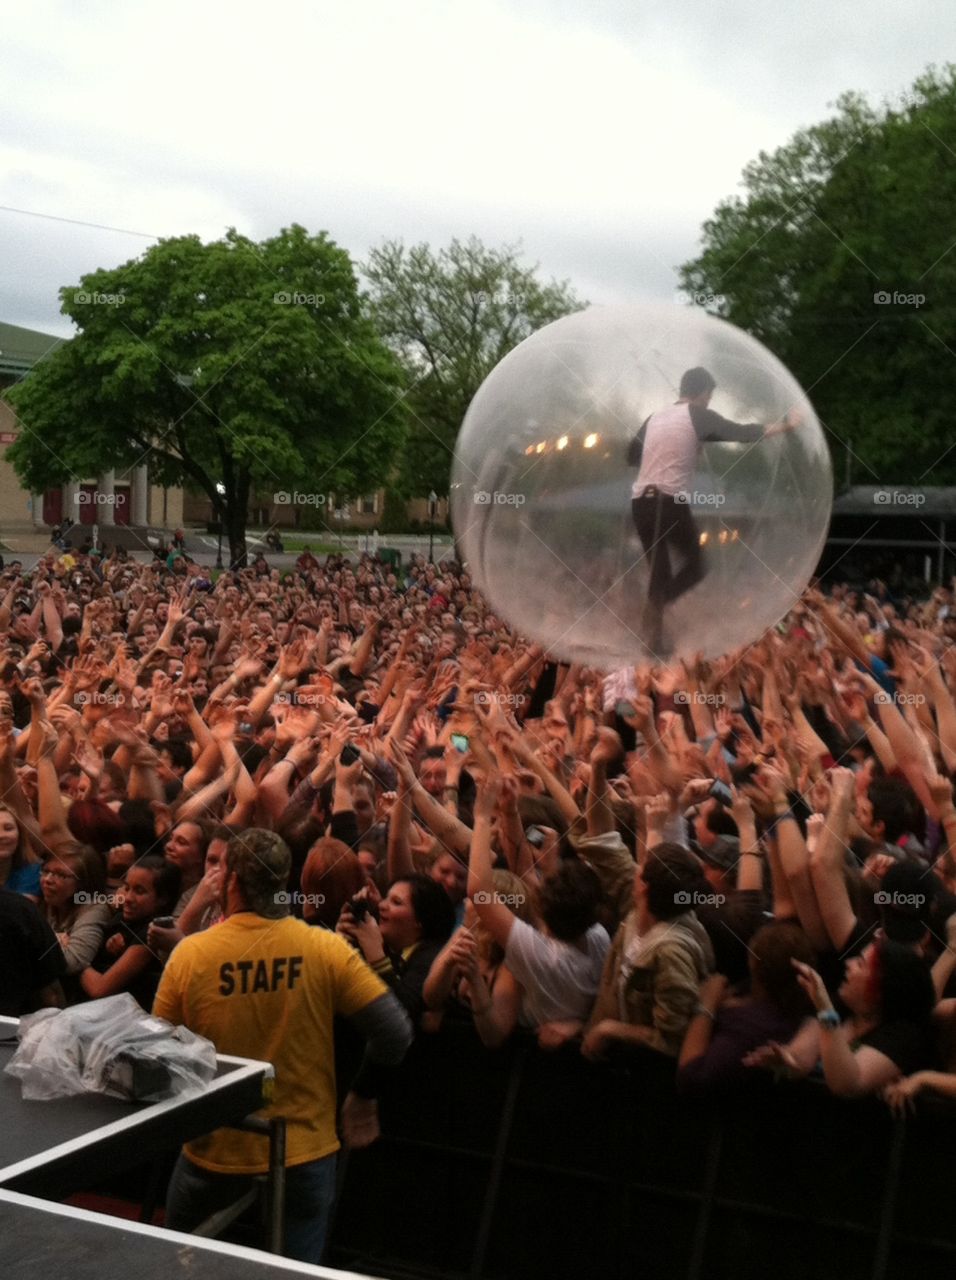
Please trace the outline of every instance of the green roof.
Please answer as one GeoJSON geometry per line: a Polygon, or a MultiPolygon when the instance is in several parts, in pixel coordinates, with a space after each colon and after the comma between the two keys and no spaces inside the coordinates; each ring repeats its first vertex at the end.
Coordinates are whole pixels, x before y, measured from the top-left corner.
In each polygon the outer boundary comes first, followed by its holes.
{"type": "Polygon", "coordinates": [[[22,377],[42,359],[68,339],[55,336],[0,321],[0,376],[10,374],[22,377]]]}

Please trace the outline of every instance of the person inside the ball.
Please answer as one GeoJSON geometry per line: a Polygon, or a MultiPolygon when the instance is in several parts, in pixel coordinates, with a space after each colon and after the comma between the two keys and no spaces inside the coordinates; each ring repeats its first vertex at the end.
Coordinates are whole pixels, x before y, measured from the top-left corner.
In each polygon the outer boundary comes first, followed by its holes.
{"type": "Polygon", "coordinates": [[[648,595],[643,618],[644,639],[649,649],[657,655],[664,647],[663,610],[701,581],[706,572],[703,549],[693,514],[692,488],[701,446],[707,442],[733,442],[752,443],[794,428],[799,422],[793,413],[770,425],[732,422],[708,407],[717,382],[708,369],[697,367],[686,370],[680,381],[678,401],[648,416],[629,448],[628,463],[640,469],[632,487],[632,516],[649,568],[648,595]]]}

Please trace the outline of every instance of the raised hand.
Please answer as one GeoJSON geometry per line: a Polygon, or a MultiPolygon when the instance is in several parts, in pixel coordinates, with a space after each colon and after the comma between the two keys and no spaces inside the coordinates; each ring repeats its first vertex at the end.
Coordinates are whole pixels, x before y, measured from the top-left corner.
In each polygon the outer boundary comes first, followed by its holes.
{"type": "Polygon", "coordinates": [[[394,739],[389,745],[390,753],[398,775],[409,788],[416,786],[417,778],[412,765],[403,749],[394,739]]]}
{"type": "Polygon", "coordinates": [[[615,730],[603,726],[598,728],[596,741],[590,753],[591,762],[609,764],[620,759],[623,754],[623,748],[620,737],[615,730]]]}
{"type": "Polygon", "coordinates": [[[73,757],[74,761],[93,782],[97,781],[102,774],[104,766],[104,758],[102,753],[86,739],[77,744],[73,757]]]}
{"type": "Polygon", "coordinates": [[[940,774],[935,774],[928,779],[929,795],[939,811],[948,810],[953,805],[953,790],[951,782],[940,774]]]}
{"type": "Polygon", "coordinates": [[[484,780],[483,784],[478,789],[474,809],[474,815],[476,819],[480,816],[489,822],[498,805],[501,793],[501,779],[499,775],[493,774],[484,780]]]}
{"type": "Polygon", "coordinates": [[[175,714],[185,719],[190,717],[195,711],[195,705],[192,697],[188,691],[181,689],[177,689],[174,693],[172,699],[172,709],[175,714]]]}
{"type": "Polygon", "coordinates": [[[653,796],[647,797],[644,802],[647,825],[649,830],[662,830],[666,824],[671,811],[671,801],[668,793],[663,792],[653,796]]]}
{"type": "Polygon", "coordinates": [[[754,812],[750,799],[747,795],[732,786],[732,803],[730,807],[731,816],[739,828],[751,826],[754,822],[754,812]]]}
{"type": "Polygon", "coordinates": [[[791,962],[797,973],[797,981],[809,998],[818,1012],[832,1009],[832,1003],[823,980],[819,973],[809,965],[794,958],[791,962]]]}

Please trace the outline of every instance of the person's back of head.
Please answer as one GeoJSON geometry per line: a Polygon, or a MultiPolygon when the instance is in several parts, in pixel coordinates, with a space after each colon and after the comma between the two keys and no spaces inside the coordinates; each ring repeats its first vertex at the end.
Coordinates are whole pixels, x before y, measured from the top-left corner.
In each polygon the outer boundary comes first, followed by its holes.
{"type": "Polygon", "coordinates": [[[886,1023],[899,1020],[927,1022],[937,1001],[930,970],[924,959],[910,946],[887,939],[881,939],[876,943],[877,957],[874,963],[874,974],[879,986],[880,1021],[886,1023]]]}
{"type": "Polygon", "coordinates": [[[662,842],[649,852],[640,871],[646,887],[646,901],[648,910],[657,922],[670,920],[692,909],[694,893],[708,895],[710,891],[697,858],[683,846],[670,842],[662,842]]]}
{"type": "Polygon", "coordinates": [[[887,870],[874,897],[885,936],[892,941],[911,946],[921,941],[929,930],[931,913],[936,894],[937,879],[914,862],[902,861],[896,863],[887,870]]]}
{"type": "Polygon", "coordinates": [[[102,854],[107,853],[109,849],[118,844],[123,843],[126,826],[120,815],[98,798],[74,800],[67,813],[67,824],[74,837],[83,844],[89,845],[102,854]]]}
{"type": "Polygon", "coordinates": [[[799,984],[793,959],[809,965],[814,965],[814,953],[808,938],[800,926],[792,922],[775,922],[760,927],[749,941],[750,969],[754,988],[782,1013],[789,1016],[812,1015],[814,1009],[799,984]]]}
{"type": "Polygon", "coordinates": [[[686,371],[682,376],[679,388],[679,394],[681,398],[692,399],[702,395],[712,393],[716,386],[716,381],[707,369],[700,367],[695,367],[686,371]]]}
{"type": "Polygon", "coordinates": [[[247,909],[269,918],[279,918],[288,914],[288,895],[286,888],[291,867],[291,855],[288,847],[278,834],[263,829],[253,828],[232,836],[226,851],[226,875],[235,874],[237,888],[247,909]]]}
{"type": "Polygon", "coordinates": [[[551,935],[560,941],[572,943],[581,938],[597,921],[602,895],[599,878],[592,868],[574,858],[561,863],[556,872],[545,880],[538,892],[538,907],[541,918],[551,935]]]}
{"type": "Polygon", "coordinates": [[[874,823],[882,823],[882,836],[887,843],[896,844],[902,835],[912,830],[916,820],[914,804],[915,796],[908,784],[901,779],[893,777],[875,778],[868,788],[868,796],[872,809],[874,823]]]}
{"type": "Polygon", "coordinates": [[[155,817],[150,807],[149,801],[143,798],[127,799],[121,803],[118,813],[124,827],[122,839],[116,843],[125,842],[133,844],[137,856],[144,855],[152,851],[161,851],[163,846],[163,838],[156,835],[155,824],[155,817]]]}
{"type": "Polygon", "coordinates": [[[302,917],[310,923],[320,924],[330,929],[334,929],[343,906],[366,886],[366,878],[356,853],[343,842],[333,837],[321,837],[310,850],[301,871],[301,890],[303,897],[302,917]]]}

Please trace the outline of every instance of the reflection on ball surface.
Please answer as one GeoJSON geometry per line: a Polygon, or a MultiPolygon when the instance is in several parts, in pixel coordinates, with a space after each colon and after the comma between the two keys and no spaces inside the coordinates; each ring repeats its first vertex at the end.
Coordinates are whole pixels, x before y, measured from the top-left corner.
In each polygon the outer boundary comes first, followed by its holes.
{"type": "Polygon", "coordinates": [[[452,477],[452,516],[458,543],[472,576],[498,614],[560,658],[608,669],[640,661],[720,655],[754,640],[792,608],[816,566],[826,535],[833,493],[829,455],[817,417],[796,380],[758,340],[694,307],[594,307],[545,326],[505,357],[483,383],[468,410],[456,446],[452,477]]]}

